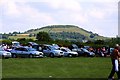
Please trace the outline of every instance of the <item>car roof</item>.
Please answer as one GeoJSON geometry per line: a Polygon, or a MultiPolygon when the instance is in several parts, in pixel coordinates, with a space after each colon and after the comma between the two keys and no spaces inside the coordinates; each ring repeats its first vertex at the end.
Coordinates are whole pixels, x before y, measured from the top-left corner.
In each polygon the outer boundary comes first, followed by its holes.
{"type": "Polygon", "coordinates": [[[33,42],[28,42],[29,44],[34,45],[39,45],[37,43],[33,42]]]}
{"type": "Polygon", "coordinates": [[[47,44],[43,44],[43,46],[53,46],[48,44],[47,44]]]}
{"type": "Polygon", "coordinates": [[[18,41],[14,41],[11,43],[20,43],[18,41]]]}
{"type": "Polygon", "coordinates": [[[21,46],[19,47],[16,48],[30,48],[32,47],[24,46],[21,46]]]}
{"type": "Polygon", "coordinates": [[[63,47],[59,48],[62,49],[67,49],[69,48],[63,47]]]}

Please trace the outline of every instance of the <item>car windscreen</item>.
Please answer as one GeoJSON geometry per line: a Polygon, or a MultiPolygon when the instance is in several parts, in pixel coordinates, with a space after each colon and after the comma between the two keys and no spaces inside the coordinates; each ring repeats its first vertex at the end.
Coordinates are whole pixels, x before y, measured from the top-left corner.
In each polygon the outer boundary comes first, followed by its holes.
{"type": "Polygon", "coordinates": [[[60,49],[53,46],[49,46],[50,49],[53,50],[58,50],[60,49]]]}
{"type": "Polygon", "coordinates": [[[56,49],[61,48],[56,44],[51,45],[56,48],[56,49]]]}
{"type": "Polygon", "coordinates": [[[71,45],[75,48],[78,48],[78,46],[74,44],[71,45]]]}
{"type": "Polygon", "coordinates": [[[90,52],[86,49],[81,49],[85,52],[90,52]]]}
{"type": "Polygon", "coordinates": [[[18,42],[14,43],[11,45],[16,46],[20,46],[20,43],[18,42]]]}
{"type": "Polygon", "coordinates": [[[71,52],[71,50],[67,48],[66,47],[66,51],[71,52]]]}

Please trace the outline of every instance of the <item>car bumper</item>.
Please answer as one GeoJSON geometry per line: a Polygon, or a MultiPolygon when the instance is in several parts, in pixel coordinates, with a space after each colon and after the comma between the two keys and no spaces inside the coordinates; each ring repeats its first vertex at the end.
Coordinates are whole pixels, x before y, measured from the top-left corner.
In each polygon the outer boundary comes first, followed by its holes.
{"type": "Polygon", "coordinates": [[[57,54],[54,56],[59,56],[57,57],[61,56],[62,58],[63,54],[57,54]]]}
{"type": "Polygon", "coordinates": [[[74,57],[77,57],[79,55],[77,54],[70,54],[74,57]]]}
{"type": "Polygon", "coordinates": [[[10,55],[3,55],[2,58],[10,58],[12,56],[10,55]]]}
{"type": "Polygon", "coordinates": [[[33,56],[37,58],[41,57],[42,59],[43,55],[35,55],[33,56]]]}

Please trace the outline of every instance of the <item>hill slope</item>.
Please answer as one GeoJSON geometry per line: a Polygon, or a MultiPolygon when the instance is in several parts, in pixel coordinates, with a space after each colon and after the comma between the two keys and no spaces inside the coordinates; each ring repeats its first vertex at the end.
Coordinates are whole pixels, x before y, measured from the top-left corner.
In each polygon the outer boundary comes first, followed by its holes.
{"type": "Polygon", "coordinates": [[[79,41],[84,40],[88,40],[103,39],[107,39],[105,37],[101,36],[97,35],[99,34],[93,33],[90,31],[88,31],[78,27],[79,26],[69,25],[51,25],[53,26],[48,26],[36,29],[32,29],[25,32],[26,33],[33,34],[37,34],[37,33],[42,31],[47,32],[48,32],[50,36],[54,39],[70,40],[75,40],[79,41]]]}

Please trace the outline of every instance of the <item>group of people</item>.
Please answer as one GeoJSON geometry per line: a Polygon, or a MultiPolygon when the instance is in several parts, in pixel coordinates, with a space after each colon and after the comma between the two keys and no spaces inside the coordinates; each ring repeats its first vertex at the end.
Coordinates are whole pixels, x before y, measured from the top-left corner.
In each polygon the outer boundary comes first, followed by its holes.
{"type": "Polygon", "coordinates": [[[113,80],[114,78],[114,74],[117,73],[118,80],[120,80],[120,45],[118,44],[117,43],[114,49],[112,54],[111,55],[112,68],[111,72],[108,77],[108,80],[113,80]]]}

